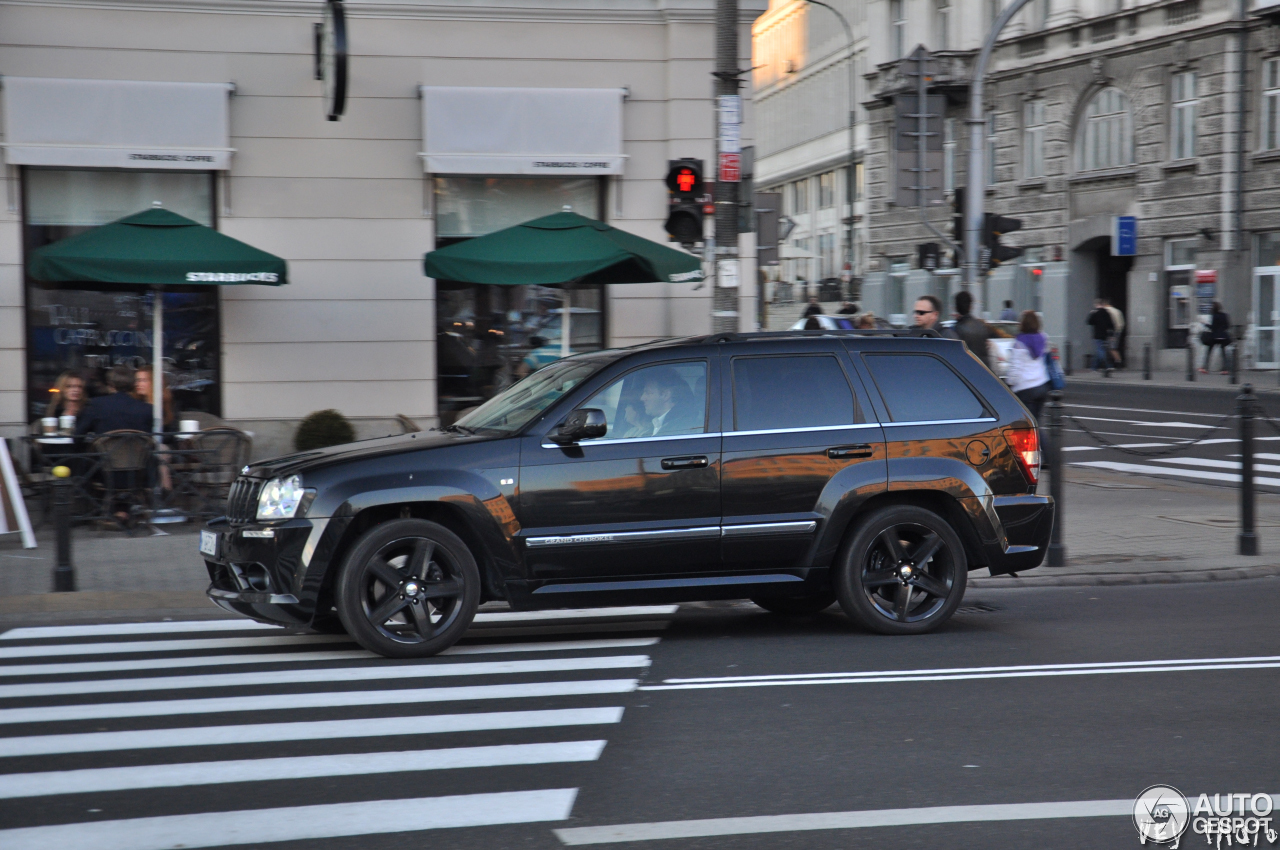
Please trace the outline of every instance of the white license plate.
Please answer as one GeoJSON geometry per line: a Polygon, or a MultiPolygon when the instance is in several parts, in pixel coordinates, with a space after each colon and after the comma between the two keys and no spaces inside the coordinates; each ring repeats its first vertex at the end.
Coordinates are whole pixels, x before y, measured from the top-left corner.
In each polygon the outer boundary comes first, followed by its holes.
{"type": "Polygon", "coordinates": [[[213,557],[217,557],[218,539],[218,534],[202,529],[200,537],[199,552],[213,557]]]}

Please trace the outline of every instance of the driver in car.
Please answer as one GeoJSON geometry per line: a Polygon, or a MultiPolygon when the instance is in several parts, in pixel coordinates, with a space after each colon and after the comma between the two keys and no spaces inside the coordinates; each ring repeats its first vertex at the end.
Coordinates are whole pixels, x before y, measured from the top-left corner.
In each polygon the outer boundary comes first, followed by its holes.
{"type": "Polygon", "coordinates": [[[646,416],[650,417],[653,424],[652,436],[662,436],[695,433],[701,433],[704,418],[700,413],[689,385],[672,369],[660,368],[645,376],[644,389],[640,398],[646,416]]]}

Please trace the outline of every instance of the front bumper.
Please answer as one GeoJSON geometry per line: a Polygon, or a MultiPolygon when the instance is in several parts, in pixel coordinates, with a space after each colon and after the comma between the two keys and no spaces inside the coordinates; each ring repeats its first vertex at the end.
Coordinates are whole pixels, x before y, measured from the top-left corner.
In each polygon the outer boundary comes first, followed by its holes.
{"type": "Polygon", "coordinates": [[[1007,548],[997,547],[988,547],[989,572],[993,576],[1019,572],[1037,567],[1043,562],[1051,537],[1055,513],[1055,505],[1051,497],[1035,495],[994,496],[993,507],[999,519],[1007,540],[1007,548]]]}
{"type": "Polygon", "coordinates": [[[216,537],[215,553],[202,552],[211,582],[206,594],[217,606],[261,621],[284,625],[307,625],[312,621],[315,611],[315,593],[305,590],[306,552],[311,537],[322,530],[312,520],[298,519],[276,524],[256,524],[233,526],[223,517],[206,524],[203,531],[216,537]]]}

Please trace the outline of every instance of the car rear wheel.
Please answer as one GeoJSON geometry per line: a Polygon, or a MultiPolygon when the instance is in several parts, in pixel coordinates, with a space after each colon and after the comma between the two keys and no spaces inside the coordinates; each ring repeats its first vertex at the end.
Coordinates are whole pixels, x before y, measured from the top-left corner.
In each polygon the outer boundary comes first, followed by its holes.
{"type": "Polygon", "coordinates": [[[387,657],[416,658],[432,656],[454,644],[468,628],[479,604],[480,582],[476,561],[462,539],[443,526],[421,519],[401,519],[384,523],[369,530],[358,540],[341,567],[335,590],[337,612],[348,633],[364,648],[387,657]]]}
{"type": "Polygon", "coordinates": [[[860,522],[841,551],[835,574],[836,594],[845,613],[871,630],[885,634],[921,634],[934,630],[953,615],[965,592],[968,562],[958,536],[946,520],[934,512],[918,507],[903,505],[879,509],[860,522]]]}
{"type": "Polygon", "coordinates": [[[769,612],[785,616],[809,616],[814,615],[826,609],[836,602],[836,598],[834,594],[828,592],[810,596],[796,597],[751,597],[750,601],[769,612]]]}

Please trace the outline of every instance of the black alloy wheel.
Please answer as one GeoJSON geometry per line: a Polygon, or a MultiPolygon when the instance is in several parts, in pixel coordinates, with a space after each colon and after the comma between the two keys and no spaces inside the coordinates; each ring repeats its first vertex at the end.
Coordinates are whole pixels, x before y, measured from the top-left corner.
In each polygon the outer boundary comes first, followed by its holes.
{"type": "Polygon", "coordinates": [[[836,565],[835,584],[839,603],[849,616],[874,631],[886,634],[922,634],[937,628],[953,615],[965,593],[968,561],[958,536],[944,518],[924,508],[903,505],[881,508],[861,521],[843,546],[836,565]]]}
{"type": "Polygon", "coordinates": [[[469,627],[479,604],[480,582],[476,562],[463,540],[442,525],[421,519],[400,519],[378,525],[366,532],[353,547],[341,569],[335,590],[337,612],[348,633],[364,648],[387,657],[418,658],[434,655],[454,644],[469,627]]]}
{"type": "Polygon", "coordinates": [[[765,596],[751,597],[750,601],[769,612],[784,616],[793,616],[798,617],[815,615],[828,608],[836,602],[835,594],[828,592],[824,592],[815,595],[794,597],[776,596],[765,596]]]}

